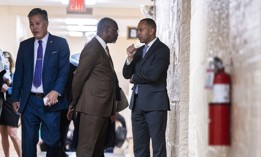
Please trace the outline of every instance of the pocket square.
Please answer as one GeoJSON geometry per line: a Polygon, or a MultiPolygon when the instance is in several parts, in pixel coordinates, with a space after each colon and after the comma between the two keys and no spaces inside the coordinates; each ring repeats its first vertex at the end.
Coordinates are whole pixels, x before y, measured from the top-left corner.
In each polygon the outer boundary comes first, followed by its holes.
{"type": "Polygon", "coordinates": [[[50,53],[57,53],[59,51],[53,51],[50,53]]]}

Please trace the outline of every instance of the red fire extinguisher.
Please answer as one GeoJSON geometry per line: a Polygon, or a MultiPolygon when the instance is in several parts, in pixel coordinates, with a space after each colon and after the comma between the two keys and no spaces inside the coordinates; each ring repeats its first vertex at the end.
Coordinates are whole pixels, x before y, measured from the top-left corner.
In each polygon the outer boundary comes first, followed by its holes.
{"type": "Polygon", "coordinates": [[[230,97],[231,93],[231,81],[230,74],[226,73],[221,60],[217,58],[215,58],[215,64],[217,68],[214,78],[213,87],[213,98],[212,102],[209,103],[209,120],[210,118],[209,127],[209,145],[230,145],[230,121],[231,99],[230,97]]]}

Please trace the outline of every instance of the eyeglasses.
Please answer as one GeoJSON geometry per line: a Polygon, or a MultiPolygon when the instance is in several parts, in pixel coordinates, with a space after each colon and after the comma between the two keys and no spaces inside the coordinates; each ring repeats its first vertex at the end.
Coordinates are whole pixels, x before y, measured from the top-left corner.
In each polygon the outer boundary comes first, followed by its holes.
{"type": "Polygon", "coordinates": [[[118,33],[119,33],[119,30],[112,27],[110,27],[112,30],[118,33]]]}

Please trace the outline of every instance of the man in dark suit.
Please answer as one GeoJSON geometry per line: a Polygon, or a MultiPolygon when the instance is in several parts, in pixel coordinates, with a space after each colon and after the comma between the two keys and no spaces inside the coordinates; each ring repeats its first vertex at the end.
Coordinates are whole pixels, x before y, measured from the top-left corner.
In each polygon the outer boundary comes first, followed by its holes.
{"type": "Polygon", "coordinates": [[[85,46],[81,53],[80,58],[79,64],[75,72],[72,85],[72,97],[73,99],[71,105],[80,115],[79,135],[79,139],[77,149],[77,156],[82,157],[101,157],[103,153],[104,143],[107,125],[109,120],[110,116],[115,114],[115,97],[115,73],[107,46],[107,43],[112,43],[116,42],[118,35],[118,25],[113,19],[109,18],[103,18],[98,22],[97,29],[97,35],[89,42],[85,46]]]}
{"type": "Polygon", "coordinates": [[[36,147],[38,140],[39,129],[41,125],[41,137],[47,146],[47,152],[46,156],[50,157],[59,156],[60,138],[60,111],[68,106],[67,105],[64,95],[64,90],[69,70],[69,53],[70,55],[69,47],[65,39],[53,35],[48,32],[48,16],[46,11],[39,8],[33,8],[28,15],[30,25],[30,29],[34,37],[28,39],[21,42],[18,51],[16,63],[16,69],[14,77],[12,99],[13,110],[19,114],[21,114],[22,128],[22,157],[36,157],[37,153],[36,147]]]}
{"type": "Polygon", "coordinates": [[[133,44],[127,48],[127,52],[128,56],[125,64],[123,68],[123,75],[126,79],[130,79],[130,83],[134,84],[130,106],[131,111],[132,109],[132,125],[134,144],[134,151],[135,157],[150,157],[150,138],[152,141],[153,157],[166,157],[166,146],[165,135],[167,119],[167,112],[170,108],[169,104],[169,100],[166,87],[167,72],[169,64],[170,52],[169,48],[156,37],[156,24],[153,19],[145,18],[140,21],[138,25],[137,32],[138,37],[141,43],[145,43],[145,45],[139,48],[135,48],[133,44]]]}

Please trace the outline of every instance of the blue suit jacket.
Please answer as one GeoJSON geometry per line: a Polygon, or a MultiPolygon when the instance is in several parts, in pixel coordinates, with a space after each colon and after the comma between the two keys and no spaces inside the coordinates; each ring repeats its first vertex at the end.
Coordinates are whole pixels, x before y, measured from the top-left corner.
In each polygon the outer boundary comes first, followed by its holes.
{"type": "Polygon", "coordinates": [[[170,61],[169,62],[170,56],[170,51],[168,47],[158,39],[151,45],[143,59],[142,55],[144,46],[138,48],[130,65],[125,64],[123,68],[123,76],[127,79],[132,78],[132,83],[134,83],[134,86],[130,103],[130,109],[133,109],[134,97],[134,90],[136,85],[138,84],[138,92],[139,90],[138,96],[140,101],[139,104],[141,109],[145,111],[168,110],[170,109],[169,100],[166,87],[167,72],[170,61]]]}
{"type": "MultiPolygon", "coordinates": [[[[42,75],[42,79],[44,94],[48,94],[52,90],[54,90],[61,94],[58,99],[58,103],[49,108],[51,111],[55,111],[67,108],[67,103],[64,94],[65,85],[67,80],[67,76],[69,71],[69,59],[70,51],[67,42],[64,38],[59,37],[49,34],[44,59],[42,75]]],[[[20,105],[19,112],[22,113],[27,103],[31,90],[33,78],[34,64],[34,44],[35,38],[30,38],[21,42],[19,48],[17,56],[16,64],[16,68],[14,76],[13,85],[12,101],[15,102],[19,101],[20,105]]]]}

